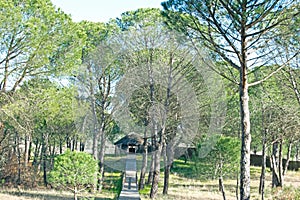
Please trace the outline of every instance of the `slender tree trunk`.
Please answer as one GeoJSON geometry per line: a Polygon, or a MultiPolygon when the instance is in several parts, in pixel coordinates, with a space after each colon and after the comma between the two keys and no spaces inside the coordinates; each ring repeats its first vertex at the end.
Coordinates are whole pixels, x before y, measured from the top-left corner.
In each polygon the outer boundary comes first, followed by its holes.
{"type": "Polygon", "coordinates": [[[140,174],[139,187],[138,185],[139,190],[144,189],[145,181],[146,172],[147,168],[148,151],[147,138],[147,129],[145,126],[144,135],[143,152],[142,165],[140,174]]]}
{"type": "Polygon", "coordinates": [[[279,182],[278,167],[279,164],[277,155],[278,151],[278,142],[274,142],[272,146],[272,154],[271,158],[272,168],[272,187],[275,188],[273,187],[277,187],[279,186],[279,182]]]}
{"type": "Polygon", "coordinates": [[[148,176],[147,185],[151,185],[153,180],[153,171],[154,173],[155,161],[154,163],[155,159],[155,152],[152,152],[151,160],[150,164],[150,168],[148,176]]]}
{"type": "Polygon", "coordinates": [[[29,161],[30,145],[31,141],[30,137],[31,139],[30,135],[26,135],[25,138],[25,142],[24,157],[24,169],[26,172],[28,161],[29,161]]]}
{"type": "Polygon", "coordinates": [[[99,157],[99,176],[100,176],[98,180],[98,191],[101,192],[102,190],[104,179],[104,165],[105,149],[106,141],[105,128],[104,121],[103,121],[101,137],[101,143],[99,157]]]}
{"type": "Polygon", "coordinates": [[[27,162],[29,162],[31,158],[32,148],[32,141],[30,137],[30,140],[28,150],[28,158],[27,162]]]}
{"type": "Polygon", "coordinates": [[[279,160],[278,158],[279,162],[278,167],[279,183],[279,187],[283,187],[283,180],[284,182],[283,177],[284,179],[283,174],[283,159],[282,155],[283,147],[282,149],[283,145],[283,141],[281,138],[279,145],[279,160]]]}
{"type": "MultiPolygon", "coordinates": [[[[152,153],[151,160],[150,169],[149,171],[147,184],[149,185],[152,184],[154,174],[155,162],[155,155],[154,151],[156,151],[156,147],[155,144],[156,142],[154,137],[157,136],[157,125],[154,118],[154,109],[153,111],[152,109],[151,115],[150,117],[152,122],[151,133],[151,148],[152,146],[151,153],[152,153]]],[[[155,103],[154,100],[154,91],[155,93],[154,82],[153,72],[152,63],[152,51],[151,51],[149,63],[148,68],[149,87],[150,96],[150,100],[151,108],[153,109],[155,103]]]]}
{"type": "Polygon", "coordinates": [[[226,200],[226,196],[223,182],[223,177],[221,176],[219,176],[219,189],[222,193],[223,200],[226,200]]]}
{"type": "Polygon", "coordinates": [[[39,158],[41,146],[41,142],[38,141],[40,140],[36,140],[35,145],[35,149],[34,153],[33,164],[34,172],[32,180],[32,187],[35,187],[36,181],[36,177],[38,173],[39,165],[39,158]]]}
{"type": "Polygon", "coordinates": [[[71,145],[72,147],[71,146],[72,151],[75,151],[76,149],[76,138],[75,137],[70,141],[72,141],[71,145]]]}
{"type": "Polygon", "coordinates": [[[85,148],[85,143],[82,141],[80,141],[80,151],[82,151],[83,152],[85,148]]]}
{"type": "Polygon", "coordinates": [[[236,199],[239,200],[239,179],[240,175],[238,170],[237,169],[236,182],[236,186],[235,191],[236,195],[236,199]]]}
{"type": "MultiPolygon", "coordinates": [[[[249,99],[248,91],[247,58],[247,18],[246,14],[244,14],[241,19],[240,41],[241,47],[241,53],[239,57],[240,59],[240,70],[239,68],[240,76],[239,90],[240,104],[241,128],[241,140],[242,144],[241,149],[240,172],[240,200],[250,200],[250,146],[251,142],[250,123],[249,99]]],[[[242,13],[243,13],[247,13],[247,1],[242,1],[241,7],[242,13]]]]}
{"type": "Polygon", "coordinates": [[[250,121],[249,102],[248,89],[247,76],[246,67],[241,73],[240,94],[241,119],[242,137],[241,136],[242,142],[241,154],[240,171],[241,171],[240,178],[240,196],[241,200],[249,200],[250,198],[250,146],[251,142],[250,127],[250,121]]]}
{"type": "Polygon", "coordinates": [[[173,140],[170,140],[172,141],[168,143],[166,149],[166,158],[167,158],[165,162],[168,162],[165,164],[164,175],[164,183],[163,194],[168,194],[169,184],[170,173],[174,158],[174,145],[175,145],[173,140]]]}
{"type": "Polygon", "coordinates": [[[164,182],[163,191],[163,195],[167,195],[168,191],[168,186],[169,176],[168,165],[167,150],[167,145],[165,141],[162,148],[163,159],[164,161],[164,182]]]}
{"type": "Polygon", "coordinates": [[[74,193],[73,191],[74,196],[74,200],[77,200],[78,199],[77,194],[78,190],[77,192],[77,187],[75,185],[74,189],[74,193]]]}
{"type": "Polygon", "coordinates": [[[260,195],[261,193],[261,199],[264,200],[264,196],[265,180],[266,164],[266,149],[267,151],[266,142],[266,138],[267,130],[266,128],[263,132],[262,147],[262,165],[260,178],[259,193],[260,195]]]}
{"type": "Polygon", "coordinates": [[[158,187],[160,172],[160,161],[162,150],[162,144],[158,143],[157,146],[158,146],[156,151],[155,153],[155,157],[154,161],[155,167],[154,166],[153,176],[152,185],[150,193],[150,198],[153,199],[156,197],[158,191],[158,187]]]}
{"type": "Polygon", "coordinates": [[[299,143],[300,141],[298,141],[298,144],[296,146],[296,155],[295,158],[296,156],[296,161],[300,160],[299,159],[299,143]]]}
{"type": "Polygon", "coordinates": [[[49,149],[50,151],[49,150],[50,154],[50,165],[52,170],[54,163],[54,157],[55,155],[56,143],[54,139],[53,148],[52,146],[52,152],[50,147],[49,149]]]}
{"type": "Polygon", "coordinates": [[[95,87],[93,82],[92,75],[93,73],[90,65],[87,65],[87,69],[89,73],[89,80],[90,104],[92,113],[93,121],[93,136],[92,153],[94,158],[97,159],[98,159],[98,147],[100,136],[100,131],[97,131],[97,123],[98,125],[96,106],[96,100],[94,88],[95,87]]]}
{"type": "Polygon", "coordinates": [[[43,178],[44,184],[47,188],[48,183],[47,178],[47,154],[48,138],[48,133],[44,133],[43,136],[43,141],[44,139],[42,147],[42,153],[41,158],[42,156],[43,170],[43,178]]]}
{"type": "Polygon", "coordinates": [[[62,154],[63,152],[63,141],[64,140],[60,139],[59,144],[59,153],[62,154]]]}
{"type": "Polygon", "coordinates": [[[15,144],[17,159],[18,165],[17,170],[18,168],[17,172],[18,171],[16,180],[16,184],[19,185],[21,184],[21,167],[22,169],[21,162],[21,158],[20,143],[20,139],[19,134],[16,130],[15,139],[15,144]]]}
{"type": "Polygon", "coordinates": [[[291,156],[292,146],[292,142],[289,142],[288,147],[287,157],[283,172],[283,175],[284,177],[288,169],[291,156]]]}
{"type": "Polygon", "coordinates": [[[219,191],[223,193],[222,194],[223,200],[226,200],[226,196],[225,191],[223,180],[223,163],[221,155],[220,157],[220,162],[218,167],[219,175],[219,191]]]}
{"type": "Polygon", "coordinates": [[[164,181],[163,194],[166,195],[168,194],[169,184],[170,173],[171,165],[167,165],[166,167],[165,165],[164,174],[164,181]]]}

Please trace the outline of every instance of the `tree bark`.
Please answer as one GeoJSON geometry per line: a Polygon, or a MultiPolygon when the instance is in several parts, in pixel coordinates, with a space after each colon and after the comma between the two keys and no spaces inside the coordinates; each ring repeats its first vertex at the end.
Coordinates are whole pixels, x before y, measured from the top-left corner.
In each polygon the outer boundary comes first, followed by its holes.
{"type": "Polygon", "coordinates": [[[157,144],[157,149],[155,153],[154,165],[155,165],[153,173],[152,188],[151,186],[150,197],[151,199],[155,199],[156,196],[158,192],[158,187],[160,172],[160,161],[162,150],[162,144],[157,144]]]}
{"type": "Polygon", "coordinates": [[[278,151],[278,142],[274,142],[272,146],[272,154],[271,159],[272,167],[271,165],[272,171],[272,188],[280,186],[279,185],[279,181],[278,168],[278,164],[279,164],[277,155],[278,151]]]}
{"type": "Polygon", "coordinates": [[[219,176],[219,189],[222,193],[223,200],[226,200],[226,196],[224,187],[223,180],[222,176],[219,176]]]}
{"type": "Polygon", "coordinates": [[[102,190],[104,178],[104,165],[105,149],[106,142],[105,127],[104,122],[103,120],[103,124],[102,127],[103,125],[101,132],[101,143],[99,155],[99,176],[100,176],[98,180],[98,191],[101,192],[102,190]]]}
{"type": "MultiPolygon", "coordinates": [[[[247,19],[246,14],[243,14],[241,19],[240,42],[240,47],[241,51],[239,56],[238,54],[240,64],[239,73],[240,77],[239,86],[240,109],[241,123],[241,140],[242,144],[241,149],[240,172],[240,200],[250,200],[250,146],[251,142],[250,123],[249,99],[248,90],[249,84],[248,86],[247,63],[247,19]]],[[[242,13],[247,13],[247,1],[241,1],[241,7],[242,13]]]]}
{"type": "Polygon", "coordinates": [[[138,185],[139,190],[144,189],[145,182],[145,178],[147,167],[147,163],[148,149],[147,140],[147,136],[146,131],[147,133],[147,128],[145,128],[144,135],[143,152],[142,165],[140,174],[139,187],[138,185]]]}
{"type": "MultiPolygon", "coordinates": [[[[148,176],[147,185],[151,185],[153,180],[153,175],[155,164],[155,153],[152,152],[150,167],[149,173],[148,176]]],[[[152,144],[152,149],[154,149],[153,145],[152,144]]]]}
{"type": "Polygon", "coordinates": [[[42,146],[42,154],[43,170],[43,178],[44,184],[47,188],[48,183],[47,178],[47,154],[48,138],[48,133],[44,133],[46,134],[43,134],[43,141],[44,139],[42,146]]]}
{"type": "Polygon", "coordinates": [[[168,143],[166,149],[166,161],[164,162],[168,162],[165,164],[164,175],[164,184],[163,193],[164,195],[168,194],[169,184],[170,173],[174,158],[174,145],[175,145],[173,140],[170,140],[172,141],[168,143]]]}
{"type": "Polygon", "coordinates": [[[265,180],[266,164],[266,149],[267,151],[266,142],[266,138],[267,130],[265,129],[263,134],[262,145],[262,165],[260,178],[259,193],[260,195],[261,193],[261,199],[264,200],[264,196],[265,180]]]}
{"type": "Polygon", "coordinates": [[[19,147],[20,143],[20,139],[19,134],[16,130],[15,135],[15,152],[17,156],[17,163],[18,161],[17,171],[18,171],[16,179],[16,184],[19,185],[21,184],[21,167],[22,169],[21,162],[21,156],[20,145],[19,147]]]}
{"type": "Polygon", "coordinates": [[[162,149],[164,164],[164,180],[163,191],[163,195],[167,195],[168,191],[169,175],[169,169],[168,169],[169,167],[167,155],[167,145],[165,142],[163,145],[163,151],[162,149]]]}
{"type": "Polygon", "coordinates": [[[247,77],[246,66],[245,66],[241,68],[240,81],[240,97],[241,119],[241,129],[242,133],[241,137],[242,141],[241,155],[240,168],[241,173],[240,176],[240,196],[241,200],[246,200],[250,199],[250,146],[251,142],[250,127],[250,120],[249,103],[248,88],[247,77]]]}
{"type": "Polygon", "coordinates": [[[289,142],[288,147],[287,158],[284,168],[283,172],[283,176],[285,176],[286,172],[287,172],[291,156],[292,146],[292,142],[289,142]]]}
{"type": "Polygon", "coordinates": [[[74,200],[77,200],[78,199],[77,194],[77,187],[75,185],[73,193],[74,195],[74,200]]]}
{"type": "Polygon", "coordinates": [[[30,147],[31,139],[30,135],[27,134],[25,137],[25,143],[24,158],[24,169],[26,172],[28,162],[29,160],[30,147]]]}
{"type": "Polygon", "coordinates": [[[80,147],[79,151],[83,152],[85,148],[85,143],[82,141],[80,141],[79,149],[80,147]]]}
{"type": "Polygon", "coordinates": [[[283,187],[283,180],[284,182],[283,177],[283,159],[282,155],[283,147],[282,149],[283,144],[283,140],[281,139],[279,143],[279,157],[278,161],[279,159],[278,167],[279,183],[279,187],[283,187]]]}
{"type": "Polygon", "coordinates": [[[39,167],[40,164],[38,160],[38,156],[40,155],[41,143],[42,142],[39,142],[38,138],[35,143],[35,147],[34,156],[33,162],[34,172],[32,180],[32,187],[35,187],[36,181],[36,177],[38,173],[39,167]]]}

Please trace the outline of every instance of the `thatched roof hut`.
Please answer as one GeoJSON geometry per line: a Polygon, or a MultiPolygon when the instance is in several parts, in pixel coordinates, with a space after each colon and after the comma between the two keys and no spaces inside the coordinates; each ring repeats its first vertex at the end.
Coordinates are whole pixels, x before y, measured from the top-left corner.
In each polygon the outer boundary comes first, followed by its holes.
{"type": "Polygon", "coordinates": [[[130,133],[125,136],[113,144],[116,145],[121,145],[119,144],[130,146],[128,145],[132,146],[136,146],[144,144],[143,143],[143,138],[138,134],[133,132],[131,133],[130,133]]]}
{"type": "Polygon", "coordinates": [[[124,150],[125,150],[131,147],[137,147],[134,149],[139,149],[139,147],[143,145],[144,141],[143,137],[140,135],[136,133],[132,132],[122,138],[113,144],[120,148],[124,150]]]}

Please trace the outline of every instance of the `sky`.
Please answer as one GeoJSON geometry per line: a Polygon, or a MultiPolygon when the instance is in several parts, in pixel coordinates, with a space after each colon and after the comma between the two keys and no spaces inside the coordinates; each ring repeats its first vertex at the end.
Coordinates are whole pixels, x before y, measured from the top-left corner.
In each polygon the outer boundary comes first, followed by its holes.
{"type": "Polygon", "coordinates": [[[72,18],[76,23],[80,21],[85,20],[96,22],[107,22],[110,18],[114,18],[119,17],[122,12],[128,11],[135,10],[139,8],[162,8],[160,4],[165,0],[51,0],[53,4],[57,7],[61,8],[66,14],[71,14],[72,18]]]}

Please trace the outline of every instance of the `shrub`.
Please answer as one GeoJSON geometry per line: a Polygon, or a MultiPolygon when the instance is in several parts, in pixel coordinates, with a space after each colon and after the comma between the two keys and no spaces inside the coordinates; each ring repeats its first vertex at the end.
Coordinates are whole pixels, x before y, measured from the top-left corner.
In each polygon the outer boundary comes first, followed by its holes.
{"type": "Polygon", "coordinates": [[[90,155],[84,152],[73,152],[69,150],[55,158],[54,162],[54,166],[53,170],[49,173],[49,183],[55,187],[64,188],[73,192],[75,200],[77,200],[77,194],[82,191],[94,185],[95,183],[98,165],[96,160],[90,155]]]}

